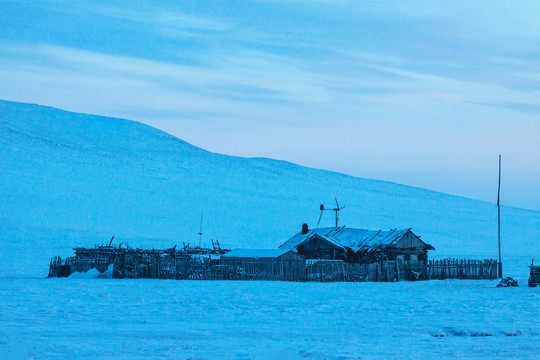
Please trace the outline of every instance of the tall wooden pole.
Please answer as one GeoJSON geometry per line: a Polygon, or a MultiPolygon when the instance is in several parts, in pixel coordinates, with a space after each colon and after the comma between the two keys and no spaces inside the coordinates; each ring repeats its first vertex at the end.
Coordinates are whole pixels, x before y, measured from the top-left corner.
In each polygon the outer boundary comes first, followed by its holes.
{"type": "Polygon", "coordinates": [[[498,215],[498,250],[499,262],[498,266],[499,278],[503,279],[502,278],[502,271],[501,250],[500,229],[500,197],[501,175],[501,155],[499,155],[499,172],[498,193],[497,201],[498,215]]]}

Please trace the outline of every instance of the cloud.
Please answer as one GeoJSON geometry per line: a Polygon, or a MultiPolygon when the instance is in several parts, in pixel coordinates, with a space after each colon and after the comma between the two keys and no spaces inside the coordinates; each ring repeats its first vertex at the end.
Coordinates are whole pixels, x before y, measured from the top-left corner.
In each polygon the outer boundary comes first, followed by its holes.
{"type": "Polygon", "coordinates": [[[471,101],[472,104],[479,105],[495,107],[503,108],[517,111],[525,113],[536,114],[540,114],[540,103],[534,103],[512,102],[493,102],[471,101]]]}
{"type": "Polygon", "coordinates": [[[128,109],[133,116],[139,109],[147,114],[153,109],[160,111],[178,112],[177,116],[190,113],[209,114],[226,117],[241,116],[247,108],[247,103],[257,104],[267,111],[277,102],[287,107],[293,107],[297,103],[321,101],[324,97],[324,91],[320,88],[315,75],[301,69],[292,58],[256,52],[245,52],[236,57],[227,55],[219,56],[219,61],[207,61],[203,66],[174,64],[131,57],[107,55],[77,49],[45,45],[12,45],[5,45],[0,53],[0,80],[5,86],[0,89],[0,97],[42,103],[65,104],[62,106],[81,111],[98,109],[100,113],[111,111],[115,115],[123,115],[121,109],[128,109]]]}
{"type": "Polygon", "coordinates": [[[218,36],[222,36],[236,29],[234,25],[221,19],[212,18],[208,16],[199,16],[179,11],[172,11],[157,5],[144,6],[138,7],[121,7],[117,5],[105,4],[98,5],[100,6],[89,5],[91,10],[100,15],[139,23],[143,26],[151,31],[156,31],[168,36],[183,36],[199,37],[214,33],[218,36]]]}
{"type": "MultiPolygon", "coordinates": [[[[390,110],[432,108],[446,104],[515,104],[505,106],[508,110],[531,111],[540,105],[537,94],[522,92],[479,82],[460,80],[401,68],[399,58],[381,57],[367,53],[350,53],[341,61],[339,72],[328,69],[324,63],[319,66],[290,56],[246,49],[233,54],[220,52],[200,54],[199,62],[192,64],[180,64],[123,56],[111,55],[58,46],[44,45],[24,45],[11,43],[4,46],[0,52],[2,68],[0,79],[6,84],[0,96],[14,98],[9,94],[18,88],[19,94],[25,93],[39,103],[40,94],[49,93],[51,97],[78,105],[93,99],[94,105],[101,106],[100,112],[121,108],[129,109],[129,115],[136,115],[137,109],[148,115],[153,109],[172,114],[175,110],[182,114],[211,114],[215,116],[247,118],[257,113],[266,113],[272,109],[295,116],[302,109],[310,108],[314,111],[330,107],[347,117],[359,109],[367,107],[374,111],[383,106],[390,110]]],[[[312,122],[319,123],[322,119],[312,118],[312,122]]],[[[123,115],[117,110],[114,115],[123,115]]]]}

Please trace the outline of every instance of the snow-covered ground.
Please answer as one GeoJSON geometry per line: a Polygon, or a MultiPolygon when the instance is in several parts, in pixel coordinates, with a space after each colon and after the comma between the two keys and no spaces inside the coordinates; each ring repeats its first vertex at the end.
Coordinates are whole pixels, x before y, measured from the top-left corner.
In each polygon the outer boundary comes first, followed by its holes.
{"type": "Polygon", "coordinates": [[[71,359],[76,358],[99,359],[109,358],[132,359],[161,358],[176,359],[353,359],[408,358],[444,359],[449,358],[478,359],[537,359],[540,352],[540,320],[538,316],[540,290],[526,287],[510,288],[495,288],[496,281],[461,281],[457,280],[389,283],[312,283],[211,281],[46,279],[0,279],[0,358],[71,359]]]}
{"type": "MultiPolygon", "coordinates": [[[[219,239],[224,247],[267,248],[276,247],[300,230],[301,223],[316,224],[320,202],[331,205],[335,195],[346,208],[341,214],[341,224],[359,228],[382,229],[412,227],[415,233],[437,248],[431,257],[496,257],[496,205],[381,181],[368,180],[268,159],[246,159],[207,152],[148,126],[126,120],[71,113],[40,106],[0,101],[0,358],[167,358],[336,358],[537,358],[540,350],[538,313],[540,290],[524,287],[531,257],[540,258],[540,212],[504,207],[502,228],[505,274],[517,277],[521,288],[496,289],[493,281],[436,281],[392,284],[356,283],[211,282],[89,279],[85,278],[45,279],[51,255],[71,256],[73,246],[107,242],[113,234],[118,242],[157,248],[197,241],[199,217],[204,212],[204,240],[219,239]]],[[[321,226],[332,225],[333,217],[324,215],[321,226]]]]}

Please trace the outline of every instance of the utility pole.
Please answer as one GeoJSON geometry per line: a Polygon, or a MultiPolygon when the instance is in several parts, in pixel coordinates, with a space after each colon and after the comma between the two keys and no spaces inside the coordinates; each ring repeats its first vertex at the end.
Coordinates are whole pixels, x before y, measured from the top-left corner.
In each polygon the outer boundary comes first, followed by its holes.
{"type": "Polygon", "coordinates": [[[502,269],[501,252],[501,248],[500,227],[500,198],[501,176],[501,155],[499,155],[499,172],[498,193],[497,201],[498,217],[498,261],[499,259],[498,268],[499,278],[503,279],[502,278],[502,269]]]}

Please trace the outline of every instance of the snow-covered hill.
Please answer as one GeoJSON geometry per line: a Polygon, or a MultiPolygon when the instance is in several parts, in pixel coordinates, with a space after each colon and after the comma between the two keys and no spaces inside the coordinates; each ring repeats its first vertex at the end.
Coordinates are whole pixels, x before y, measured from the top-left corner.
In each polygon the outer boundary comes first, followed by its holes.
{"type": "MultiPolygon", "coordinates": [[[[318,204],[332,205],[335,195],[346,208],[341,214],[340,224],[368,229],[412,227],[414,232],[436,247],[435,256],[496,256],[497,224],[496,205],[387,182],[357,178],[332,172],[307,168],[286,162],[260,158],[249,159],[210,153],[156,129],[133,121],[67,112],[48,107],[0,101],[0,240],[3,248],[0,254],[0,275],[45,275],[51,255],[70,255],[73,245],[91,245],[105,242],[114,234],[118,241],[136,246],[161,247],[198,242],[199,218],[203,213],[203,243],[218,238],[224,247],[276,247],[299,230],[303,221],[315,226],[319,215],[318,204]]],[[[540,212],[504,207],[502,211],[503,254],[508,255],[533,256],[540,254],[540,212]]],[[[332,213],[325,213],[321,225],[330,226],[334,221],[332,213]]]]}

